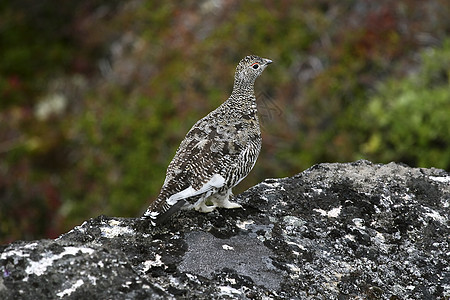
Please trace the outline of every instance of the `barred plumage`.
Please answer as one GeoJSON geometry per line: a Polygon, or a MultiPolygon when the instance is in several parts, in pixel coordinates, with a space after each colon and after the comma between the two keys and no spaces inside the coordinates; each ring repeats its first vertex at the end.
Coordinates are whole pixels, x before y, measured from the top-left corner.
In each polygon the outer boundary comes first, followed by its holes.
{"type": "Polygon", "coordinates": [[[242,206],[229,200],[233,187],[246,177],[255,164],[261,148],[261,136],[259,123],[257,115],[256,98],[254,92],[254,81],[272,61],[251,54],[240,61],[236,69],[233,91],[231,95],[223,104],[196,123],[187,134],[178,149],[166,172],[166,177],[159,196],[151,203],[143,218],[151,218],[153,224],[162,222],[180,208],[193,208],[202,212],[210,212],[217,207],[232,208],[237,208],[242,206]]]}

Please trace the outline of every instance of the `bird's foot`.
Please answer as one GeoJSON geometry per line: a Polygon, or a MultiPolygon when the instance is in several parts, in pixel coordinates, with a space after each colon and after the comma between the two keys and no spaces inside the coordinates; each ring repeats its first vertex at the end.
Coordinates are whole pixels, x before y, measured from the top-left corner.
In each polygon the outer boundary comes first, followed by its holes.
{"type": "Polygon", "coordinates": [[[233,190],[229,189],[227,191],[213,195],[210,197],[210,201],[217,207],[225,208],[228,209],[241,208],[243,207],[239,204],[235,202],[231,202],[229,198],[232,198],[232,191],[233,190]]]}
{"type": "Polygon", "coordinates": [[[232,202],[227,199],[227,200],[222,201],[218,203],[215,204],[219,207],[220,207],[228,209],[242,208],[242,205],[239,204],[235,202],[232,202]]]}
{"type": "Polygon", "coordinates": [[[216,207],[216,205],[206,205],[204,201],[203,201],[198,204],[199,205],[194,206],[194,209],[197,211],[204,213],[208,213],[214,211],[216,207]]]}

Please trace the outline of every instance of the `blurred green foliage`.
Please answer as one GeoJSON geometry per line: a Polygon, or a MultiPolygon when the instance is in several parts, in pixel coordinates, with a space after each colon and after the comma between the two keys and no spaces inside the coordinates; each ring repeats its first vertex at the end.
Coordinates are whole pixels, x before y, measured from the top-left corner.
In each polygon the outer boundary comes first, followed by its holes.
{"type": "Polygon", "coordinates": [[[361,122],[366,122],[364,127],[369,138],[367,142],[361,146],[365,156],[378,161],[401,161],[411,165],[426,167],[433,166],[439,168],[449,169],[450,163],[450,39],[446,39],[443,44],[442,48],[426,49],[421,56],[422,60],[421,69],[417,72],[401,80],[395,79],[389,80],[380,87],[377,95],[370,99],[367,109],[363,113],[361,122]]]}
{"type": "Polygon", "coordinates": [[[254,53],[275,60],[255,85],[263,128],[263,149],[255,168],[247,179],[234,190],[238,193],[266,178],[293,175],[316,163],[354,160],[364,158],[378,162],[399,161],[415,166],[449,168],[449,58],[449,42],[445,38],[450,30],[449,8],[445,0],[356,1],[307,0],[261,1],[88,1],[66,2],[56,5],[51,1],[17,0],[12,5],[0,4],[0,227],[0,243],[22,238],[54,237],[86,219],[101,214],[120,216],[138,216],[157,195],[164,179],[166,168],[184,135],[194,123],[225,100],[231,91],[234,68],[243,56],[254,53]]]}

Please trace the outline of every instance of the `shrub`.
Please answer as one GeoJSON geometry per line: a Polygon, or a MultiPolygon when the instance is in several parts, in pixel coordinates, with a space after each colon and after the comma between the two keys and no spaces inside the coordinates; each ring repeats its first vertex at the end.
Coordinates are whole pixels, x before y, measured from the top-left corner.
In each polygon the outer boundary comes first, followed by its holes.
{"type": "Polygon", "coordinates": [[[425,167],[434,167],[450,169],[450,76],[450,40],[446,40],[441,48],[427,49],[421,56],[423,61],[420,71],[402,80],[391,80],[380,87],[377,95],[370,99],[367,109],[362,115],[368,134],[368,138],[361,148],[361,152],[370,159],[384,162],[391,161],[401,161],[411,165],[425,167]]]}

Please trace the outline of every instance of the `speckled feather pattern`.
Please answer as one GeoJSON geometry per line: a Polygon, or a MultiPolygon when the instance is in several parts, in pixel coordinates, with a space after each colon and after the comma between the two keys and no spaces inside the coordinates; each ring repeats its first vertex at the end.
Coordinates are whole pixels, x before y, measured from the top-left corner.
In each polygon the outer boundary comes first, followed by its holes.
{"type": "MultiPolygon", "coordinates": [[[[149,217],[156,222],[163,221],[181,207],[193,208],[205,212],[211,210],[199,209],[199,203],[203,203],[209,199],[218,199],[234,206],[221,206],[232,209],[240,206],[227,200],[231,193],[231,189],[247,176],[255,164],[261,148],[261,135],[257,112],[256,100],[254,92],[254,81],[271,61],[252,55],[241,60],[236,69],[234,85],[231,96],[219,107],[194,124],[181,143],[173,159],[167,168],[165,180],[159,195],[151,204],[143,217],[149,217]]],[[[220,207],[221,201],[216,201],[220,207]]]]}

